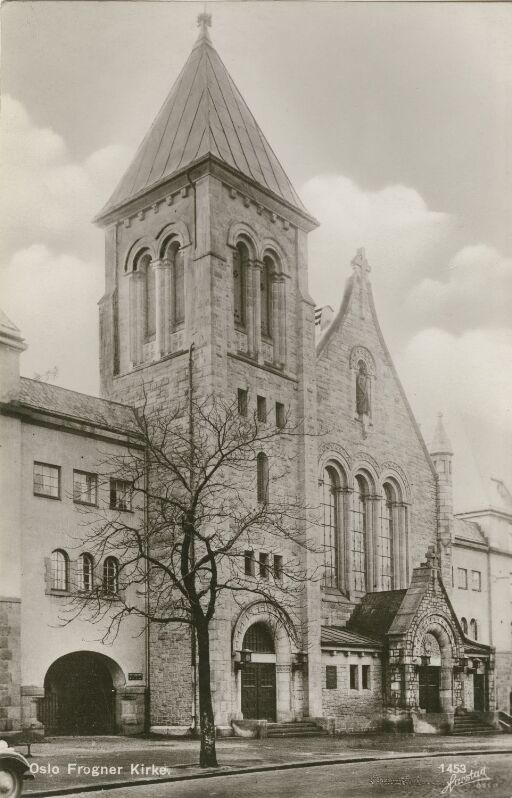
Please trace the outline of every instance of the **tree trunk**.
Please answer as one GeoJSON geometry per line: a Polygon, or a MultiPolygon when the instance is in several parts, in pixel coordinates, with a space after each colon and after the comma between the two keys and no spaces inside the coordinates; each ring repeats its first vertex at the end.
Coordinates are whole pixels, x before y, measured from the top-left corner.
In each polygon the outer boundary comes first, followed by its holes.
{"type": "Polygon", "coordinates": [[[208,623],[203,620],[196,625],[197,638],[199,697],[200,731],[200,767],[217,767],[215,725],[211,691],[210,672],[210,652],[208,623]]]}

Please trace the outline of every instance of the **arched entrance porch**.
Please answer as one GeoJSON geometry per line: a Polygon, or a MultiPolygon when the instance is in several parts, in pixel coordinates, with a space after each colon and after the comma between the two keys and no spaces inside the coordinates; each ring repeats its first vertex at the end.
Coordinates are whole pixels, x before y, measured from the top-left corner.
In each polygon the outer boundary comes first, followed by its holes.
{"type": "Polygon", "coordinates": [[[432,616],[423,619],[418,627],[414,642],[413,653],[417,675],[417,692],[415,696],[415,702],[417,706],[428,714],[451,713],[454,709],[454,681],[453,676],[454,652],[456,645],[451,626],[443,616],[432,616]]]}
{"type": "Polygon", "coordinates": [[[114,661],[104,655],[87,651],[79,651],[60,657],[51,665],[46,674],[44,684],[45,694],[40,706],[40,719],[44,726],[46,733],[68,735],[98,735],[116,733],[116,688],[124,685],[125,681],[122,671],[114,661]]]}
{"type": "Polygon", "coordinates": [[[283,721],[292,721],[302,717],[303,675],[302,671],[292,666],[298,650],[296,632],[293,624],[285,612],[263,602],[256,602],[243,609],[235,622],[232,634],[232,652],[234,664],[232,673],[233,683],[233,700],[232,719],[283,721]],[[250,664],[239,660],[246,660],[250,651],[250,664]]]}

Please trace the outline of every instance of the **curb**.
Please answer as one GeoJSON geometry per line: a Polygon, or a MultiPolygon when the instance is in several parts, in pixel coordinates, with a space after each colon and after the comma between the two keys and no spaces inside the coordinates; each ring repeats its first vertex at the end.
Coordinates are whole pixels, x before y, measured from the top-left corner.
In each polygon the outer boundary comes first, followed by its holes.
{"type": "MultiPolygon", "coordinates": [[[[329,765],[351,764],[380,761],[389,761],[413,759],[438,758],[449,756],[458,757],[477,754],[499,755],[511,753],[511,748],[486,750],[474,749],[422,752],[415,752],[400,754],[392,754],[388,756],[376,755],[356,756],[345,758],[331,758],[318,761],[301,761],[277,764],[240,767],[221,766],[217,769],[210,769],[197,773],[145,779],[145,778],[81,785],[77,785],[51,790],[25,792],[26,798],[46,798],[50,796],[60,796],[81,793],[120,789],[135,786],[144,786],[177,782],[264,772],[319,767],[329,765]]],[[[174,768],[185,768],[191,765],[175,765],[174,768]]]]}

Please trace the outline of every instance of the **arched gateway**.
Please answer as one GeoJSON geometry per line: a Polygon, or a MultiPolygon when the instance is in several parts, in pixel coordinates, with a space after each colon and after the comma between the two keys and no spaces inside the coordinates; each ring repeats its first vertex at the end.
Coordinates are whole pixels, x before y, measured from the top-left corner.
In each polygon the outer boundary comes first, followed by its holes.
{"type": "Polygon", "coordinates": [[[111,734],[116,731],[115,707],[116,687],[125,682],[121,670],[113,660],[101,654],[85,651],[81,651],[66,655],[56,660],[47,671],[44,683],[45,695],[40,705],[40,719],[44,726],[46,733],[68,735],[90,735],[111,734]]]}

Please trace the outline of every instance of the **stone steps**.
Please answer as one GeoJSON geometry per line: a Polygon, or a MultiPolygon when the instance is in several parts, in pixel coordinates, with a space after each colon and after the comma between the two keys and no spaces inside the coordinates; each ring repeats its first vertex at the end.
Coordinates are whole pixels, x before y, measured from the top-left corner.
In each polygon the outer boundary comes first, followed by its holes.
{"type": "Polygon", "coordinates": [[[274,738],[303,737],[308,737],[327,736],[327,732],[312,721],[297,721],[299,722],[277,723],[269,723],[267,726],[267,736],[274,738]]]}
{"type": "Polygon", "coordinates": [[[500,734],[500,731],[482,721],[477,717],[473,715],[463,715],[461,716],[456,716],[454,720],[453,735],[461,735],[465,736],[476,735],[500,734]]]}

